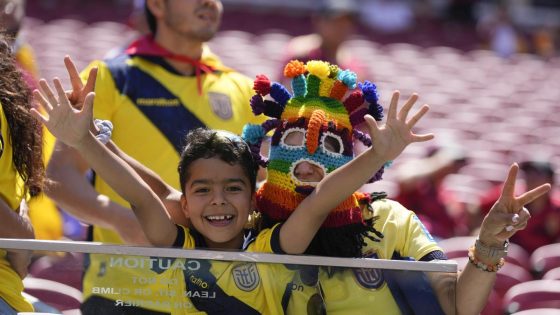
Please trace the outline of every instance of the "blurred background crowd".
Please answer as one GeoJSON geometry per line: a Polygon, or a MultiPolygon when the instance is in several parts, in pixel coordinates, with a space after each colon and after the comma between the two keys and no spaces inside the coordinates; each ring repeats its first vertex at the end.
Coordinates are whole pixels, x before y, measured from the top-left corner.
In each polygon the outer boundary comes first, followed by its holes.
{"type": "MultiPolygon", "coordinates": [[[[405,95],[418,91],[422,102],[430,104],[431,111],[419,126],[420,132],[435,132],[436,140],[433,144],[410,146],[386,172],[383,180],[363,188],[368,190],[383,191],[419,215],[433,234],[438,238],[450,258],[459,259],[466,256],[475,228],[497,198],[508,167],[512,162],[522,162],[521,187],[533,188],[548,181],[553,184],[552,192],[527,206],[532,216],[527,229],[515,235],[510,253],[512,263],[500,271],[493,302],[488,305],[486,314],[503,314],[501,301],[513,285],[543,278],[560,279],[560,186],[560,152],[560,1],[550,0],[359,0],[307,1],[223,0],[224,12],[221,30],[209,43],[212,50],[229,66],[251,77],[263,73],[280,82],[282,66],[291,58],[327,60],[355,70],[361,80],[367,79],[377,83],[386,107],[392,90],[398,89],[405,95]],[[556,244],[557,262],[544,261],[552,252],[556,244]]],[[[31,78],[58,76],[68,85],[62,58],[71,55],[80,70],[91,61],[118,54],[129,42],[147,30],[143,12],[143,1],[121,0],[76,1],[70,0],[29,0],[22,16],[17,47],[22,48],[21,67],[28,70],[31,78]]],[[[37,237],[45,239],[85,239],[84,227],[60,208],[53,212],[31,213],[40,228],[36,229],[37,237]]],[[[10,0],[2,0],[5,14],[9,9],[10,0]]]]}

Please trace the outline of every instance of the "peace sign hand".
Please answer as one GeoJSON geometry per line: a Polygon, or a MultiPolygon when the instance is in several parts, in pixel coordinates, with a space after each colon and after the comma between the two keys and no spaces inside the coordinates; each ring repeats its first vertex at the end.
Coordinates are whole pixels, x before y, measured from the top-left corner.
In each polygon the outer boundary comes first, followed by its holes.
{"type": "Polygon", "coordinates": [[[503,246],[504,242],[518,231],[525,228],[530,217],[530,212],[524,207],[542,195],[548,192],[551,188],[551,184],[544,184],[524,193],[517,197],[514,195],[516,178],[519,170],[517,163],[514,163],[510,168],[506,181],[504,183],[500,197],[485,217],[480,230],[479,238],[482,243],[488,246],[499,247],[503,246]]]}

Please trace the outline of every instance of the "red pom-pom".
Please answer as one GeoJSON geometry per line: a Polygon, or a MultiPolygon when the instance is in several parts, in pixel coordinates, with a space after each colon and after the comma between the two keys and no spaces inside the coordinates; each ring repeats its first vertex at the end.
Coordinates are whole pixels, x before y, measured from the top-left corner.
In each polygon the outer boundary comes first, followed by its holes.
{"type": "Polygon", "coordinates": [[[357,90],[350,94],[344,102],[344,105],[347,110],[347,113],[351,113],[357,108],[361,105],[362,105],[364,101],[364,97],[362,92],[357,90]]]}
{"type": "Polygon", "coordinates": [[[264,75],[260,74],[262,75],[257,75],[255,80],[254,83],[253,89],[254,89],[256,93],[260,94],[261,96],[265,96],[269,94],[270,93],[271,85],[269,78],[264,75]]]}

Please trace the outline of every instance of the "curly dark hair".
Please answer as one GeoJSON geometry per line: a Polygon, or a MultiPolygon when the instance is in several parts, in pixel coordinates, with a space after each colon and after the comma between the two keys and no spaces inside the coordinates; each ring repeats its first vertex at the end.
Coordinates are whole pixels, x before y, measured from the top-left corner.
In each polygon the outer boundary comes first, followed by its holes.
{"type": "Polygon", "coordinates": [[[16,169],[21,177],[24,181],[26,190],[31,196],[35,196],[43,190],[45,176],[43,159],[42,158],[42,131],[40,123],[31,115],[30,110],[32,105],[30,91],[24,80],[21,72],[17,69],[14,55],[11,48],[12,39],[4,31],[0,31],[0,102],[7,120],[10,132],[9,136],[13,149],[13,159],[16,169]]]}

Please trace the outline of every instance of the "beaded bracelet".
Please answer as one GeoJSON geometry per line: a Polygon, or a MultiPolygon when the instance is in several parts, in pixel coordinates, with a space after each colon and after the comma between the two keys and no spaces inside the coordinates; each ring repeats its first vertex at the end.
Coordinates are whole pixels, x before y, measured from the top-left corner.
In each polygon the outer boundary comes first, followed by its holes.
{"type": "Polygon", "coordinates": [[[505,260],[504,258],[500,258],[500,260],[494,265],[488,265],[477,259],[474,254],[474,246],[471,246],[468,251],[468,256],[470,264],[471,263],[477,268],[487,272],[496,272],[505,264],[505,260]]]}

